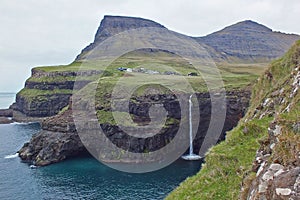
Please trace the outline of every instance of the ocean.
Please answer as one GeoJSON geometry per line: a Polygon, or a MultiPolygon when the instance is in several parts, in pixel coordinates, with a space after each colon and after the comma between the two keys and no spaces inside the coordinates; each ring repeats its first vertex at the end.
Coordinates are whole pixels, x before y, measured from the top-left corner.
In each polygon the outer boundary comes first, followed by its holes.
{"type": "Polygon", "coordinates": [[[15,93],[0,93],[0,109],[5,109],[9,107],[15,100],[15,93]]]}
{"type": "MultiPolygon", "coordinates": [[[[88,199],[111,200],[141,200],[150,200],[163,199],[171,191],[189,176],[196,174],[199,170],[201,165],[201,161],[186,161],[179,159],[167,167],[158,171],[142,174],[133,174],[117,171],[102,164],[92,157],[83,157],[71,159],[55,164],[44,167],[31,168],[30,164],[22,162],[19,158],[16,153],[22,146],[25,142],[30,140],[31,136],[40,130],[40,125],[37,123],[14,123],[10,124],[0,125],[0,199],[3,200],[56,199],[88,199]]],[[[7,95],[0,95],[1,106],[6,107],[11,103],[7,95]],[[4,105],[5,100],[8,105],[4,105]]]]}

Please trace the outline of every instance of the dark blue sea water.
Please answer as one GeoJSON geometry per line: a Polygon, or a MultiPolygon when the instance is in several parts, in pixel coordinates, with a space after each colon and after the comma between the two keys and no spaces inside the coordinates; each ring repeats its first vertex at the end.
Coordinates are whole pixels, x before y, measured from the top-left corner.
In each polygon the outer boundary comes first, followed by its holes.
{"type": "Polygon", "coordinates": [[[194,175],[200,168],[200,162],[192,161],[194,162],[179,160],[161,170],[155,172],[143,174],[132,174],[116,171],[100,163],[96,160],[90,157],[78,158],[65,161],[60,163],[34,169],[31,169],[27,163],[22,163],[20,159],[13,154],[22,146],[24,142],[29,141],[32,135],[40,130],[40,126],[36,123],[31,124],[16,124],[0,125],[0,200],[55,199],[87,199],[114,200],[125,199],[123,200],[138,199],[149,200],[162,199],[185,179],[189,176],[194,175]]]}

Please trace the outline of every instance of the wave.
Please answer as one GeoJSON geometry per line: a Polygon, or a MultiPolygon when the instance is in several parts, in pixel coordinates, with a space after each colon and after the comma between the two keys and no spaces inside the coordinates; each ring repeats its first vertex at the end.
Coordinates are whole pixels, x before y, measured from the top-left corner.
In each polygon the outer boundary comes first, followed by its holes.
{"type": "Polygon", "coordinates": [[[13,122],[9,124],[18,125],[27,125],[32,124],[37,122],[13,122]]]}
{"type": "Polygon", "coordinates": [[[35,165],[30,165],[30,167],[29,165],[30,169],[36,169],[38,167],[35,165]]]}
{"type": "Polygon", "coordinates": [[[18,157],[19,155],[20,154],[16,153],[12,155],[8,155],[3,158],[7,159],[10,159],[18,157]]]}

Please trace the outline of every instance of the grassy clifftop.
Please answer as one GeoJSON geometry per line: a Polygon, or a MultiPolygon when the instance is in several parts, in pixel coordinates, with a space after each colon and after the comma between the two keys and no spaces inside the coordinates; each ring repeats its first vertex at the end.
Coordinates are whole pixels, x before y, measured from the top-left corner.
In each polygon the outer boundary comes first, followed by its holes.
{"type": "MultiPolygon", "coordinates": [[[[55,66],[37,67],[32,69],[32,76],[26,81],[25,86],[17,95],[17,102],[18,110],[29,116],[47,117],[57,113],[69,103],[68,99],[72,93],[75,81],[80,82],[79,87],[74,89],[77,90],[96,80],[100,83],[102,88],[107,88],[116,83],[121,78],[125,87],[138,83],[145,84],[149,80],[155,81],[166,86],[175,86],[180,91],[186,91],[185,85],[181,83],[183,79],[189,83],[197,93],[207,91],[206,84],[203,78],[192,65],[180,57],[165,51],[153,50],[142,50],[125,54],[106,67],[106,60],[96,61],[89,61],[83,62],[75,61],[69,65],[61,66],[55,66]],[[61,102],[54,112],[48,113],[49,106],[57,104],[57,100],[50,102],[50,99],[57,99],[62,97],[64,96],[63,102],[61,102]],[[117,68],[131,68],[132,72],[121,71],[117,68]],[[189,73],[199,74],[197,76],[188,76],[189,73]]],[[[242,89],[246,87],[257,78],[260,73],[265,69],[266,64],[230,64],[219,63],[218,65],[226,89],[230,91],[238,89],[242,89]]],[[[210,70],[207,66],[203,66],[205,69],[210,70]]],[[[109,94],[113,91],[108,91],[105,93],[109,94]]]]}
{"type": "MultiPolygon", "coordinates": [[[[258,80],[253,90],[251,104],[248,113],[240,122],[237,127],[228,133],[226,140],[210,149],[205,159],[205,163],[198,174],[189,178],[170,194],[166,199],[227,199],[244,199],[248,197],[254,199],[254,196],[249,195],[250,190],[256,192],[261,196],[259,189],[255,190],[255,183],[258,189],[260,181],[255,177],[260,164],[256,169],[252,169],[252,163],[259,148],[266,156],[265,165],[271,165],[273,162],[279,164],[285,168],[289,169],[300,165],[299,157],[300,147],[299,123],[300,113],[300,95],[298,90],[300,86],[300,40],[281,58],[273,62],[268,69],[258,80]],[[268,132],[275,124],[281,128],[280,135],[272,139],[272,133],[268,132]],[[243,185],[243,193],[241,191],[243,185]]],[[[275,199],[275,196],[270,197],[275,199]]]]}

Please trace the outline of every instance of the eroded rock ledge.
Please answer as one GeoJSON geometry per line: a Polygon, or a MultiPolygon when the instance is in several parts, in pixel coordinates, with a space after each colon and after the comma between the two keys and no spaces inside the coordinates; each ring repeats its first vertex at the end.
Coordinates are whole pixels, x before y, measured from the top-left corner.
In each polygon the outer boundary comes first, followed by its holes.
{"type": "MultiPolygon", "coordinates": [[[[72,117],[71,103],[70,101],[69,109],[53,117],[48,118],[42,122],[42,131],[34,135],[31,140],[27,143],[19,150],[19,154],[22,160],[41,166],[47,165],[64,160],[70,157],[86,153],[86,150],[79,137],[72,117]]],[[[250,95],[250,91],[233,91],[227,93],[227,111],[222,136],[219,138],[224,140],[225,132],[233,128],[243,116],[249,104],[250,95]]],[[[205,136],[210,120],[210,116],[211,102],[208,94],[204,93],[200,94],[197,94],[201,116],[200,124],[194,142],[194,147],[195,151],[199,151],[202,142],[205,136]]],[[[119,135],[118,127],[111,124],[101,124],[103,129],[108,132],[109,137],[122,145],[122,136],[119,135]]],[[[162,102],[165,106],[172,108],[172,102],[165,95],[160,95],[158,101],[162,102]]],[[[134,106],[144,106],[136,104],[132,106],[132,111],[134,115],[143,117],[143,112],[139,109],[135,108],[134,106]]],[[[149,149],[146,142],[145,143],[133,144],[131,145],[142,150],[149,149]]],[[[174,130],[174,124],[168,127],[165,131],[167,135],[174,134],[171,130],[174,130]]],[[[177,110],[171,109],[175,117],[178,112],[177,110]]],[[[155,145],[161,145],[159,142],[155,145]]],[[[162,138],[163,143],[165,138],[162,138]]]]}
{"type": "Polygon", "coordinates": [[[12,118],[13,116],[13,110],[11,109],[0,109],[0,124],[8,124],[13,122],[12,118]]]}

